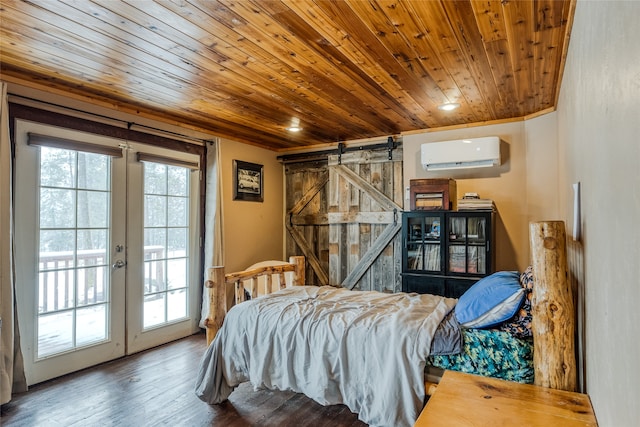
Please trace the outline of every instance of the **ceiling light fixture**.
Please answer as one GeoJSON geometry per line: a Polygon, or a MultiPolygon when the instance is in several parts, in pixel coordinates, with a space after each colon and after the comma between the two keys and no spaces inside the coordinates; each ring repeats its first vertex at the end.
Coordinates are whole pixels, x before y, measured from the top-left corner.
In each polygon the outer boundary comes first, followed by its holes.
{"type": "Polygon", "coordinates": [[[445,103],[447,104],[442,104],[437,107],[439,110],[450,111],[451,111],[461,106],[460,105],[459,103],[445,103]]]}
{"type": "Polygon", "coordinates": [[[300,127],[300,122],[298,118],[293,118],[290,126],[286,128],[287,131],[294,132],[298,132],[302,130],[302,127],[300,127]]]}

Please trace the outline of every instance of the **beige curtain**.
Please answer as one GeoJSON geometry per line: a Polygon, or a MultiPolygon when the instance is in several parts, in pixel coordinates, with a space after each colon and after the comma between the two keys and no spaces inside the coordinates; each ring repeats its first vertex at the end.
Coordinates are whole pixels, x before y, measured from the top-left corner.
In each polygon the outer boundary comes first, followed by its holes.
{"type": "Polygon", "coordinates": [[[10,401],[12,393],[26,391],[26,381],[24,373],[24,366],[20,346],[17,317],[14,294],[13,235],[12,206],[12,165],[11,146],[9,134],[9,122],[7,92],[7,86],[6,82],[1,82],[0,119],[0,405],[10,401]]]}
{"type": "MultiPolygon", "coordinates": [[[[204,261],[205,276],[203,279],[203,284],[206,279],[207,269],[213,266],[224,266],[223,236],[223,220],[222,216],[223,208],[222,177],[220,161],[220,142],[218,141],[206,145],[207,153],[206,166],[206,192],[205,229],[205,240],[204,261]]],[[[204,319],[208,316],[209,302],[207,290],[203,288],[202,309],[201,314],[200,327],[204,327],[204,319]]]]}

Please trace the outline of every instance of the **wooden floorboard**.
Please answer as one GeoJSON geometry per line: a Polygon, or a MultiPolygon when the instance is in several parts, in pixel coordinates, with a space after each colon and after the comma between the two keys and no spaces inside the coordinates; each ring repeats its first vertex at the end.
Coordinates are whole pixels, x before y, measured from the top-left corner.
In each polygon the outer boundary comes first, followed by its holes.
{"type": "Polygon", "coordinates": [[[366,426],[344,405],[323,406],[301,394],[266,390],[254,391],[249,384],[242,384],[232,393],[228,401],[219,405],[209,405],[199,400],[194,393],[194,382],[200,358],[205,349],[205,338],[202,333],[172,343],[33,386],[28,392],[15,395],[10,403],[2,405],[0,423],[3,427],[16,426],[78,426],[216,426],[235,427],[258,426],[304,426],[361,427],[366,426]]]}

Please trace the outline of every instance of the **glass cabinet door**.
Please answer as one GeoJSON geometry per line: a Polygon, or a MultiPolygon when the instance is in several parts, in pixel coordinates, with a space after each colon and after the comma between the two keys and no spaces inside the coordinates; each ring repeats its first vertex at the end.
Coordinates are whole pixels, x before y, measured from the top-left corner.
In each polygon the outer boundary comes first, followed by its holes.
{"type": "Polygon", "coordinates": [[[487,246],[487,239],[486,235],[487,225],[487,220],[485,216],[450,216],[449,221],[448,250],[448,271],[455,273],[482,274],[486,274],[487,264],[486,260],[487,246]]]}
{"type": "Polygon", "coordinates": [[[409,217],[407,220],[408,233],[407,231],[407,263],[406,268],[410,270],[437,271],[442,271],[441,254],[441,218],[439,215],[429,216],[424,216],[409,217]]]}

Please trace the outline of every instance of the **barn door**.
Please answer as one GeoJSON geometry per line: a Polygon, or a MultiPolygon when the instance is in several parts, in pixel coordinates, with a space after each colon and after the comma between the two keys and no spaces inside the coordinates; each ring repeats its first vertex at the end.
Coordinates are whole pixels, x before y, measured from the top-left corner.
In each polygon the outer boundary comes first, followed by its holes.
{"type": "Polygon", "coordinates": [[[329,243],[328,239],[329,231],[327,212],[328,180],[328,171],[327,160],[323,161],[304,162],[288,164],[285,168],[286,190],[286,209],[285,222],[287,230],[286,249],[287,257],[294,255],[304,255],[307,261],[306,276],[306,283],[312,285],[329,285],[329,243]]]}
{"type": "Polygon", "coordinates": [[[333,285],[339,285],[351,289],[397,292],[401,291],[401,239],[400,235],[402,204],[403,200],[402,149],[392,150],[391,159],[387,150],[365,151],[361,150],[340,155],[329,156],[329,198],[328,202],[329,238],[329,282],[333,285]]]}

